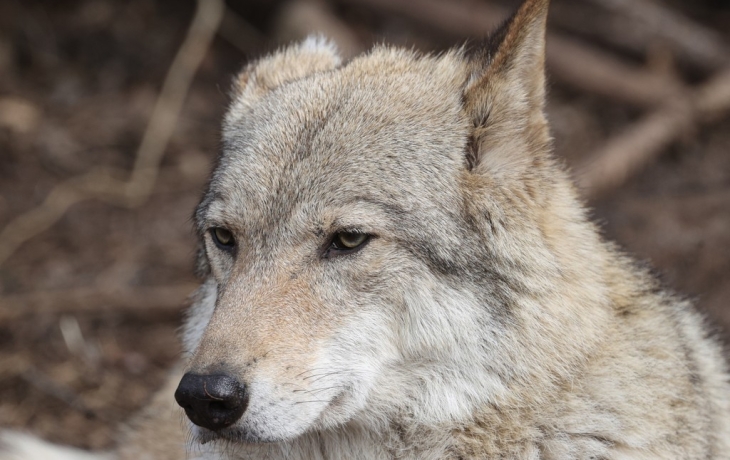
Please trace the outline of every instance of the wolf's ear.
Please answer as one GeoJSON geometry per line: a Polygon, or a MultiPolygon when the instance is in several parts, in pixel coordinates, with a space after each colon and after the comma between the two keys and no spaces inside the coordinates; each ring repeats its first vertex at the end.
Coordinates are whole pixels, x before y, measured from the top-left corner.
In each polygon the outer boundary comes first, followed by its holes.
{"type": "Polygon", "coordinates": [[[341,59],[334,44],[320,36],[311,36],[301,42],[290,46],[247,65],[234,81],[234,104],[248,106],[254,102],[263,95],[281,85],[307,76],[314,73],[332,69],[336,67],[341,63],[341,59]]]}
{"type": "Polygon", "coordinates": [[[484,47],[469,57],[470,77],[464,92],[464,107],[474,126],[466,162],[471,170],[499,175],[517,173],[533,162],[532,154],[545,150],[549,141],[546,119],[543,112],[545,100],[545,41],[547,12],[549,0],[526,0],[515,14],[501,26],[484,47]]]}

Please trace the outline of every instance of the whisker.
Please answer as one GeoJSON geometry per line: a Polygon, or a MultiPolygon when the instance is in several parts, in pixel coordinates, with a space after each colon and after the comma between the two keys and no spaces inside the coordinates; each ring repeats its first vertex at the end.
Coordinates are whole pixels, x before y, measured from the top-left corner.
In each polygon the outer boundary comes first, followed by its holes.
{"type": "Polygon", "coordinates": [[[327,390],[334,389],[345,388],[348,386],[346,385],[336,385],[334,386],[326,387],[322,388],[309,390],[303,389],[298,389],[292,390],[292,392],[297,393],[313,394],[327,390]]]}
{"type": "Polygon", "coordinates": [[[334,371],[332,372],[324,373],[310,376],[302,379],[302,380],[306,380],[313,379],[310,383],[313,383],[317,381],[329,376],[341,374],[344,372],[342,371],[334,371]]]}
{"type": "Polygon", "coordinates": [[[318,403],[328,403],[331,401],[327,400],[309,400],[307,401],[297,401],[293,404],[313,403],[317,402],[318,403]]]}

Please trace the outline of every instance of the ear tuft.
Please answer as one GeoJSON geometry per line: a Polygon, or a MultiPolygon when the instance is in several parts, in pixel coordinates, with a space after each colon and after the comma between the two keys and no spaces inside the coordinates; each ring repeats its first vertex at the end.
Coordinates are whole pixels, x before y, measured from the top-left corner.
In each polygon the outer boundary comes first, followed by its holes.
{"type": "Polygon", "coordinates": [[[543,111],[545,103],[545,41],[548,0],[526,0],[514,15],[503,24],[477,52],[468,57],[469,78],[464,93],[464,109],[474,125],[471,144],[471,151],[467,153],[467,164],[470,169],[488,169],[502,171],[509,167],[533,163],[520,154],[544,147],[549,139],[546,122],[543,111]]]}
{"type": "Polygon", "coordinates": [[[286,83],[294,81],[315,73],[333,69],[341,64],[341,59],[334,43],[321,36],[310,36],[303,41],[287,47],[247,65],[234,81],[234,105],[239,106],[249,106],[266,93],[286,83]]]}

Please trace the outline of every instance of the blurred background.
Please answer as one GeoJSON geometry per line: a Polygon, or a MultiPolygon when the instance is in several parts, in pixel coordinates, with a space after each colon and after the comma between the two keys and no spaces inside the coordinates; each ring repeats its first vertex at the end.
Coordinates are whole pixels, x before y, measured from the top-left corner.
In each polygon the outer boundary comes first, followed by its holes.
{"type": "MultiPolygon", "coordinates": [[[[382,42],[436,52],[483,37],[519,5],[517,0],[229,0],[217,16],[214,0],[204,0],[193,42],[175,60],[197,10],[193,0],[80,0],[56,2],[0,0],[0,426],[31,430],[53,441],[95,448],[110,447],[115,427],[148,399],[180,352],[176,336],[186,298],[197,283],[192,273],[195,242],[190,219],[217,151],[220,124],[231,79],[246,61],[318,30],[336,41],[346,57],[382,42]]],[[[557,153],[571,168],[607,237],[656,267],[666,283],[697,302],[725,338],[730,330],[730,72],[730,2],[723,0],[553,0],[548,35],[549,114],[557,153]]]]}

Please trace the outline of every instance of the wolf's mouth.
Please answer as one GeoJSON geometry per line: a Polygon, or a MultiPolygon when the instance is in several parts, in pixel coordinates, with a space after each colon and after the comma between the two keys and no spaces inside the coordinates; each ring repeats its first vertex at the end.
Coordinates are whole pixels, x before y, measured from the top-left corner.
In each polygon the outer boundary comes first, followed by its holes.
{"type": "Polygon", "coordinates": [[[195,434],[196,441],[202,444],[219,441],[233,442],[241,444],[263,444],[281,441],[278,439],[269,439],[261,437],[237,428],[226,428],[218,431],[214,431],[198,427],[195,434]]]}

